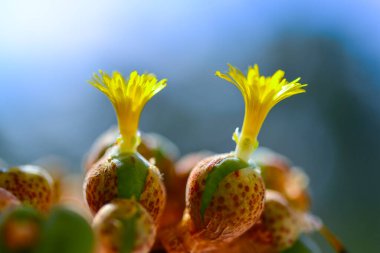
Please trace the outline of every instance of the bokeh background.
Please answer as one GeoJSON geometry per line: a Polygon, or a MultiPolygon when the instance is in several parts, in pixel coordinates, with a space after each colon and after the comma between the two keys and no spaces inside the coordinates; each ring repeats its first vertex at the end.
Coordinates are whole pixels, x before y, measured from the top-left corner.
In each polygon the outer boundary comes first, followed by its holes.
{"type": "MultiPolygon", "coordinates": [[[[226,62],[244,69],[255,63],[259,64],[262,72],[268,75],[280,68],[286,71],[289,80],[300,76],[308,85],[308,92],[285,101],[274,109],[264,124],[259,140],[261,144],[287,156],[310,175],[314,204],[313,209],[347,245],[351,252],[370,253],[380,252],[380,12],[380,1],[323,1],[290,0],[276,1],[221,1],[176,1],[48,0],[1,0],[0,7],[0,157],[10,164],[24,164],[49,155],[57,155],[64,159],[69,170],[80,173],[82,158],[96,137],[116,122],[112,107],[103,95],[85,83],[97,69],[118,70],[126,74],[133,70],[154,72],[159,78],[168,78],[168,87],[146,106],[141,119],[141,130],[163,134],[177,144],[182,154],[203,149],[221,152],[232,150],[234,146],[231,136],[235,127],[240,126],[243,118],[243,99],[236,88],[214,76],[215,70],[227,70],[226,62]]],[[[321,240],[325,252],[331,252],[321,240]]]]}

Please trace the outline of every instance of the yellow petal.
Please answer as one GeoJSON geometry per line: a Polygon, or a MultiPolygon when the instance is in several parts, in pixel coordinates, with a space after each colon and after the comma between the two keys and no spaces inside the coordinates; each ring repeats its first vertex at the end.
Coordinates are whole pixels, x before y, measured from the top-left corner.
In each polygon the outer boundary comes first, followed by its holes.
{"type": "Polygon", "coordinates": [[[146,104],[151,98],[165,87],[167,80],[165,79],[158,81],[154,74],[146,73],[139,75],[137,71],[131,72],[127,81],[119,72],[115,71],[112,73],[112,77],[100,69],[99,74],[94,74],[93,79],[88,82],[107,96],[113,105],[116,113],[121,137],[119,140],[120,148],[121,152],[135,152],[140,140],[138,130],[138,125],[141,112],[146,104]]]}
{"type": "Polygon", "coordinates": [[[299,83],[300,77],[290,82],[289,82],[284,78],[285,72],[281,70],[276,71],[272,76],[267,77],[260,75],[259,69],[258,65],[249,66],[248,71],[246,76],[238,69],[229,64],[229,71],[225,74],[218,71],[215,74],[219,77],[233,84],[239,89],[243,96],[245,103],[245,115],[241,135],[235,132],[233,139],[237,141],[236,155],[243,160],[248,160],[250,155],[256,148],[258,144],[257,137],[265,119],[270,110],[279,102],[291,96],[305,92],[303,88],[307,85],[299,83]]]}

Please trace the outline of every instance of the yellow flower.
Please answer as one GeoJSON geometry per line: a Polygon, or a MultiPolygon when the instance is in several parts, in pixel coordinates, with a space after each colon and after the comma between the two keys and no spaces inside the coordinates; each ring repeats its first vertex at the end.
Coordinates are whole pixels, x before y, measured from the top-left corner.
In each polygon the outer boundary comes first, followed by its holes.
{"type": "Polygon", "coordinates": [[[236,149],[236,155],[243,160],[248,161],[251,154],[258,146],[257,136],[266,117],[270,110],[279,102],[293,95],[305,92],[303,88],[307,85],[299,83],[300,77],[290,82],[288,82],[284,77],[284,71],[280,70],[276,71],[271,77],[260,76],[258,65],[250,66],[248,69],[247,77],[238,69],[229,64],[229,70],[225,75],[218,70],[215,74],[219,77],[224,79],[232,83],[239,89],[243,96],[245,103],[245,115],[241,133],[239,134],[238,129],[236,129],[233,138],[237,144],[236,149]]]}
{"type": "Polygon", "coordinates": [[[163,79],[159,81],[157,79],[153,74],[147,73],[140,75],[135,71],[131,72],[128,80],[123,77],[119,72],[113,72],[111,76],[100,70],[99,74],[94,74],[93,79],[88,82],[105,94],[109,99],[113,105],[116,112],[120,134],[121,135],[118,141],[121,152],[135,152],[137,147],[140,143],[140,136],[138,130],[138,125],[141,112],[148,101],[157,93],[163,89],[166,85],[167,80],[163,79]]]}

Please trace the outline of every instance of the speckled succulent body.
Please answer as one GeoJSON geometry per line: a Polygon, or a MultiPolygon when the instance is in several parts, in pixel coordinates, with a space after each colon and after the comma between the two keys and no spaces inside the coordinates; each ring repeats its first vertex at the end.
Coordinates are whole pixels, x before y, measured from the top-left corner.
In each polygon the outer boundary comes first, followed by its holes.
{"type": "Polygon", "coordinates": [[[296,168],[292,166],[290,161],[286,157],[266,148],[261,148],[253,155],[252,160],[261,168],[261,172],[266,188],[269,189],[280,192],[287,200],[292,208],[302,212],[310,211],[311,201],[307,186],[308,186],[308,177],[300,168],[296,168]]]}
{"type": "Polygon", "coordinates": [[[25,166],[14,167],[6,169],[0,169],[0,187],[5,189],[10,192],[20,200],[24,204],[29,205],[43,212],[47,212],[51,206],[53,202],[54,190],[52,185],[53,183],[52,179],[48,173],[43,169],[41,167],[29,165],[23,165],[25,166]]]}
{"type": "Polygon", "coordinates": [[[265,208],[260,222],[251,228],[243,237],[247,240],[252,240],[257,247],[266,248],[274,252],[280,252],[292,246],[299,236],[300,232],[299,224],[296,215],[290,207],[286,199],[278,192],[268,190],[266,194],[265,204],[265,208]]]}
{"type": "MultiPolygon", "coordinates": [[[[132,167],[123,167],[120,160],[112,157],[104,157],[93,166],[95,167],[87,173],[84,184],[84,192],[87,203],[92,213],[94,214],[104,205],[118,198],[135,198],[143,205],[156,222],[159,220],[164,209],[166,198],[166,193],[158,169],[154,166],[148,164],[146,160],[145,163],[148,166],[146,176],[142,178],[136,178],[136,180],[144,180],[141,191],[132,196],[123,196],[123,194],[120,190],[120,186],[127,187],[135,187],[132,185],[127,185],[129,182],[124,182],[120,175],[120,170],[139,170],[138,166],[135,166],[131,163],[132,167]]],[[[135,164],[139,164],[138,159],[145,159],[140,156],[135,156],[136,159],[131,159],[132,162],[135,161],[135,164]]],[[[127,177],[129,171],[125,171],[127,177]]]]}
{"type": "Polygon", "coordinates": [[[278,167],[273,165],[269,165],[259,164],[259,165],[261,169],[261,174],[267,189],[271,189],[277,191],[283,192],[284,190],[285,185],[284,185],[287,179],[287,176],[289,173],[290,168],[278,167]]]}
{"type": "Polygon", "coordinates": [[[140,198],[140,202],[146,209],[148,211],[155,221],[159,221],[162,216],[166,203],[166,191],[162,181],[158,169],[153,166],[148,170],[148,174],[147,176],[145,185],[140,198]]]}
{"type": "Polygon", "coordinates": [[[111,130],[98,140],[89,156],[85,165],[87,172],[84,184],[84,192],[87,203],[93,215],[104,205],[115,199],[132,199],[140,202],[152,217],[156,224],[159,224],[161,216],[165,208],[166,202],[166,191],[162,181],[161,175],[157,167],[148,161],[137,151],[141,143],[141,135],[139,131],[139,119],[145,105],[152,97],[166,87],[166,79],[158,80],[153,74],[147,73],[139,75],[137,71],[131,72],[128,79],[115,70],[111,76],[100,70],[99,74],[95,74],[89,83],[106,95],[112,104],[115,110],[118,122],[118,131],[111,130]],[[100,160],[92,165],[95,161],[100,158],[100,160]]]}
{"type": "Polygon", "coordinates": [[[156,227],[152,218],[146,210],[137,202],[133,200],[120,199],[106,205],[100,209],[94,219],[93,224],[94,229],[99,241],[101,252],[108,253],[147,253],[152,247],[155,239],[156,231],[156,227]]]}
{"type": "Polygon", "coordinates": [[[311,205],[312,204],[308,186],[309,179],[305,172],[299,168],[292,167],[290,171],[287,176],[287,178],[284,189],[284,195],[288,201],[290,206],[294,209],[301,212],[306,212],[310,211],[311,205]]]}
{"type": "Polygon", "coordinates": [[[191,233],[196,234],[201,233],[204,240],[224,240],[234,238],[239,236],[251,227],[259,218],[264,207],[264,185],[260,176],[254,168],[250,166],[236,170],[226,176],[221,180],[212,196],[211,200],[205,210],[203,216],[201,211],[202,201],[202,197],[206,190],[206,182],[207,178],[214,169],[221,169],[214,167],[222,164],[225,160],[233,157],[233,154],[223,154],[208,158],[200,162],[193,170],[189,178],[187,188],[186,199],[187,209],[191,218],[191,233]]]}
{"type": "Polygon", "coordinates": [[[229,71],[225,74],[218,71],[214,74],[236,86],[240,91],[244,99],[245,105],[245,114],[241,131],[237,128],[233,135],[233,139],[236,143],[235,151],[229,154],[219,155],[201,161],[192,171],[188,180],[186,191],[186,207],[190,217],[190,231],[195,235],[201,235],[202,239],[211,241],[222,240],[232,240],[245,232],[258,221],[264,208],[264,201],[265,189],[263,180],[253,165],[249,163],[250,157],[259,145],[258,136],[263,123],[270,110],[279,102],[293,95],[305,92],[305,85],[298,82],[299,78],[290,82],[284,79],[284,72],[280,70],[276,71],[273,76],[267,77],[260,75],[258,66],[249,67],[246,75],[230,64],[229,71]]]}
{"type": "MultiPolygon", "coordinates": [[[[160,222],[161,226],[165,227],[179,221],[183,210],[182,205],[178,204],[181,200],[178,193],[178,183],[175,178],[174,163],[171,157],[175,157],[176,147],[172,143],[165,138],[156,134],[150,134],[143,134],[141,143],[138,147],[137,150],[142,156],[148,160],[153,158],[156,166],[161,174],[166,189],[168,201],[160,222]],[[163,151],[161,150],[163,146],[169,146],[163,151]],[[170,154],[169,156],[170,150],[175,150],[170,154]]],[[[97,162],[111,150],[117,148],[117,142],[118,132],[116,128],[111,128],[104,133],[96,140],[86,158],[85,163],[85,170],[88,171],[98,167],[94,165],[97,162]]],[[[142,196],[141,202],[147,205],[146,207],[154,205],[149,194],[149,189],[148,192],[142,196]]],[[[156,207],[152,207],[153,217],[158,216],[153,212],[160,212],[156,207]]],[[[155,181],[151,173],[148,174],[147,182],[152,180],[155,181]]],[[[158,189],[152,188],[152,193],[154,196],[158,189]]],[[[156,199],[155,201],[161,202],[163,200],[156,199]]],[[[184,193],[182,197],[183,200],[184,193]]]]}

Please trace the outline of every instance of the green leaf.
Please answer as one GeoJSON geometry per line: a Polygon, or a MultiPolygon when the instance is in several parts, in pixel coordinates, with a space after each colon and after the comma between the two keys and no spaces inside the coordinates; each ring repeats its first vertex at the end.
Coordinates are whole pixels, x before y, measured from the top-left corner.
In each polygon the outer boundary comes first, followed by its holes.
{"type": "Polygon", "coordinates": [[[205,187],[204,191],[202,195],[201,202],[200,211],[202,219],[203,219],[205,212],[211,201],[214,194],[218,188],[220,182],[229,174],[233,172],[244,168],[251,167],[249,164],[242,160],[235,157],[231,157],[223,160],[216,165],[214,167],[207,177],[206,180],[205,187]]]}
{"type": "Polygon", "coordinates": [[[51,211],[51,212],[43,227],[41,243],[34,253],[93,253],[94,239],[92,230],[90,226],[84,218],[72,211],[58,207],[51,211]]]}
{"type": "Polygon", "coordinates": [[[121,154],[117,156],[113,157],[117,165],[117,171],[118,197],[125,198],[129,199],[135,197],[136,200],[139,200],[142,192],[144,190],[146,179],[150,165],[148,161],[139,154],[137,153],[132,153],[130,154],[121,154]]]}

